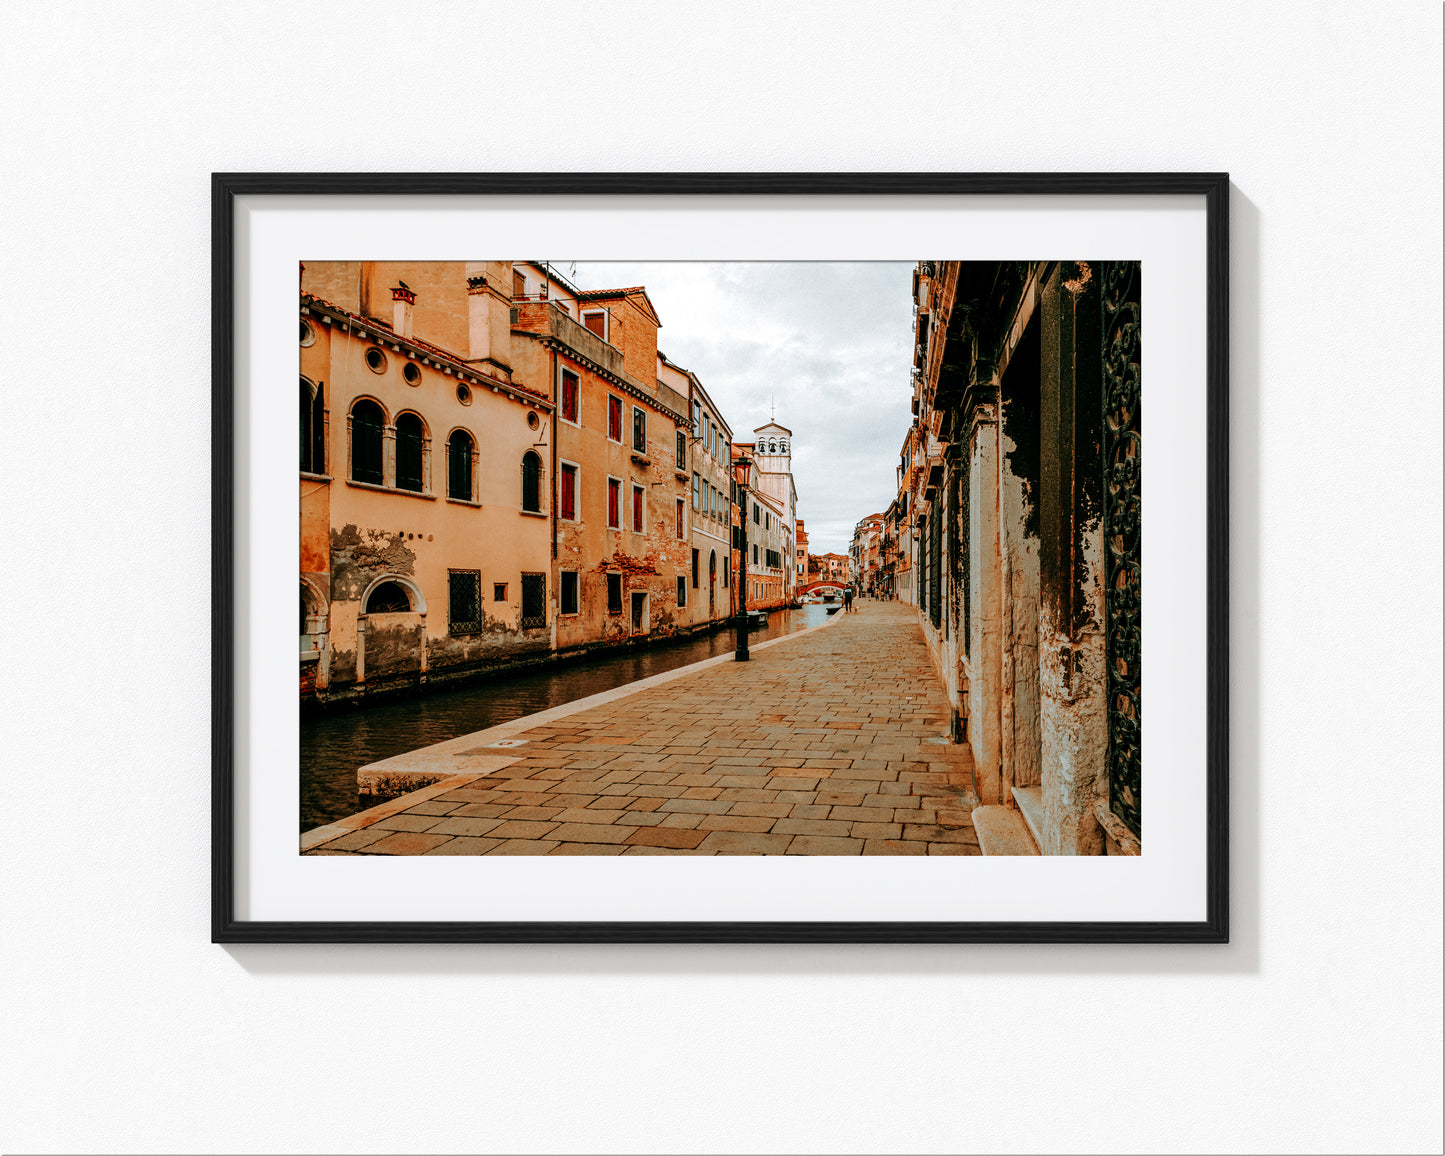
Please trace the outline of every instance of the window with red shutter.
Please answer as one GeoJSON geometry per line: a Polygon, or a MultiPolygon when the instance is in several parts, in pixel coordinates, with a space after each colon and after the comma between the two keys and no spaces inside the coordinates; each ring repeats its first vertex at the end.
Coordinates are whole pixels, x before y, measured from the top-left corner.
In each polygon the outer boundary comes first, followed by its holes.
{"type": "Polygon", "coordinates": [[[643,521],[644,497],[643,488],[634,486],[632,493],[633,498],[632,509],[632,527],[635,532],[641,533],[644,529],[643,521]]]}
{"type": "Polygon", "coordinates": [[[612,528],[620,528],[620,496],[621,482],[617,479],[608,479],[608,525],[612,528]]]}
{"type": "Polygon", "coordinates": [[[577,503],[577,467],[573,465],[562,465],[560,472],[561,491],[559,505],[559,516],[565,520],[575,520],[577,503]]]}

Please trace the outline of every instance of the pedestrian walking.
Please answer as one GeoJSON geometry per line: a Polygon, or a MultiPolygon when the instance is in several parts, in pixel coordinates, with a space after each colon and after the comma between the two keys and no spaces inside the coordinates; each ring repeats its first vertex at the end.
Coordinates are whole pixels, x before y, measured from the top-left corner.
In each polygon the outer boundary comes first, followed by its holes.
{"type": "Polygon", "coordinates": [[[844,589],[844,612],[849,613],[853,612],[853,589],[850,587],[844,589]]]}

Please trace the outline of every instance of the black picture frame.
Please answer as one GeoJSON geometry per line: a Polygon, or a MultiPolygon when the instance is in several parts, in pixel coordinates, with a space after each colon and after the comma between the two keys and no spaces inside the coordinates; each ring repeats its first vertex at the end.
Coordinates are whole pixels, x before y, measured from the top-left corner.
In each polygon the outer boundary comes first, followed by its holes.
{"type": "Polygon", "coordinates": [[[212,184],[212,942],[223,943],[1226,943],[1229,937],[1228,738],[1228,529],[1229,177],[1220,173],[215,173],[212,184]],[[236,918],[236,762],[235,502],[236,302],[235,202],[238,196],[548,196],[557,194],[611,196],[907,196],[1074,197],[1111,196],[1203,197],[1206,209],[1207,567],[1205,918],[1197,922],[509,922],[306,922],[244,921],[236,918]]]}

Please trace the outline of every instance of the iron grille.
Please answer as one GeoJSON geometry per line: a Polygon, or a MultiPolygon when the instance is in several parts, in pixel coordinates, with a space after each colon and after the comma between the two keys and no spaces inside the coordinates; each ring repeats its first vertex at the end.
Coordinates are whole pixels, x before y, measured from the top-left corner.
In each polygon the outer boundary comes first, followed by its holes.
{"type": "Polygon", "coordinates": [[[480,571],[450,570],[449,575],[449,629],[452,634],[474,633],[483,629],[480,601],[480,571]]]}
{"type": "Polygon", "coordinates": [[[522,603],[522,630],[546,627],[546,575],[539,573],[524,573],[521,577],[522,603]]]}

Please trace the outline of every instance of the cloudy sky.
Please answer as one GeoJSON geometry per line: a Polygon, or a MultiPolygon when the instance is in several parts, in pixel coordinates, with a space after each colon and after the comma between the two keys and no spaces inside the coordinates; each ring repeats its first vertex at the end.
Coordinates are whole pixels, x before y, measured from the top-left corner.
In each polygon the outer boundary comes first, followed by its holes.
{"type": "Polygon", "coordinates": [[[793,458],[799,517],[804,520],[811,553],[847,552],[855,524],[867,514],[883,511],[895,495],[898,453],[910,421],[911,263],[594,263],[554,262],[554,266],[582,290],[644,285],[662,321],[657,343],[671,361],[696,373],[739,440],[751,440],[753,429],[767,421],[774,401],[777,421],[794,431],[793,458]]]}

